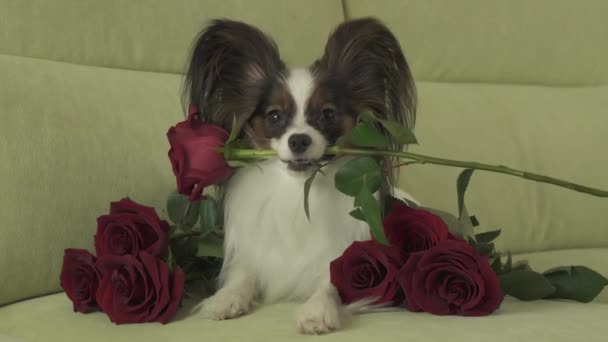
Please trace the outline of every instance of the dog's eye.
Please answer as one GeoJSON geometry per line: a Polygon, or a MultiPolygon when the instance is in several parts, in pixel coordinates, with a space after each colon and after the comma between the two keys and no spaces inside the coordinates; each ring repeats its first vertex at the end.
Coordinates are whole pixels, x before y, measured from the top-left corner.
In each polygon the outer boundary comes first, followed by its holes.
{"type": "Polygon", "coordinates": [[[283,112],[278,109],[275,109],[268,111],[266,115],[266,118],[270,124],[276,125],[282,122],[284,116],[283,112]]]}
{"type": "Polygon", "coordinates": [[[320,116],[320,120],[324,122],[330,122],[334,120],[335,116],[335,109],[330,107],[326,107],[322,109],[320,116]]]}

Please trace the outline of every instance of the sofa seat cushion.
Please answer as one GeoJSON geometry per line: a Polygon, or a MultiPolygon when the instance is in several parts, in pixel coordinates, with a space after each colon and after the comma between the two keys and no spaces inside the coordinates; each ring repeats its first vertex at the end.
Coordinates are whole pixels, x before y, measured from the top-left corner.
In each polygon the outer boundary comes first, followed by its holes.
{"type": "MultiPolygon", "coordinates": [[[[608,304],[598,302],[583,304],[561,301],[522,302],[508,297],[498,312],[488,317],[478,318],[448,316],[444,317],[421,313],[411,313],[407,311],[375,313],[356,316],[345,329],[318,338],[319,341],[367,342],[372,341],[498,341],[528,341],[532,335],[535,342],[552,341],[605,341],[608,331],[605,319],[608,315],[608,304]]],[[[150,324],[115,326],[102,312],[85,315],[73,313],[71,304],[63,292],[14,304],[0,309],[0,337],[4,334],[29,342],[100,341],[124,342],[141,341],[151,342],[208,341],[279,341],[284,342],[305,340],[309,338],[296,333],[294,318],[295,304],[281,304],[262,306],[250,315],[234,320],[216,322],[180,313],[175,321],[168,325],[150,324]]],[[[608,249],[591,249],[547,252],[517,256],[515,260],[523,258],[530,260],[532,266],[540,270],[570,261],[575,264],[587,264],[605,273],[608,269],[608,249]]]]}

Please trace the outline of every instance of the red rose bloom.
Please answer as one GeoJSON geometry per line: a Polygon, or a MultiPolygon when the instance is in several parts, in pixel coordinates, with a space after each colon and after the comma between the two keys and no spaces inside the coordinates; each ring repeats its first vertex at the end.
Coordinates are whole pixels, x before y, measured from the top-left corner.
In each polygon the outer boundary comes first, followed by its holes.
{"type": "Polygon", "coordinates": [[[110,214],[101,216],[97,219],[98,223],[97,230],[95,237],[95,243],[96,253],[98,257],[106,255],[122,255],[127,254],[134,255],[138,255],[140,251],[145,251],[153,256],[164,257],[168,251],[169,235],[170,225],[165,221],[160,219],[154,208],[141,205],[127,198],[117,202],[112,202],[110,206],[110,214]]]}
{"type": "Polygon", "coordinates": [[[368,298],[376,298],[376,304],[399,304],[403,299],[396,276],[403,261],[401,254],[396,248],[382,245],[374,241],[356,241],[349,246],[340,257],[330,263],[330,274],[331,282],[337,289],[343,302],[347,304],[368,298]]]}
{"type": "Polygon", "coordinates": [[[159,259],[145,252],[140,252],[138,258],[130,255],[117,256],[113,255],[102,256],[97,260],[97,265],[102,275],[96,294],[97,301],[102,309],[115,324],[153,322],[168,323],[175,314],[177,310],[182,297],[185,278],[184,272],[177,266],[172,274],[167,265],[159,259]]]}
{"type": "Polygon", "coordinates": [[[60,276],[60,284],[73,304],[73,308],[75,312],[87,313],[99,309],[95,296],[100,275],[95,266],[95,257],[86,250],[78,249],[65,249],[62,270],[60,276]]]}
{"type": "Polygon", "coordinates": [[[395,246],[406,256],[412,253],[429,249],[441,241],[446,240],[450,237],[447,226],[441,218],[427,211],[410,207],[402,203],[396,203],[388,215],[384,218],[383,223],[384,230],[390,245],[395,246]]]}
{"type": "Polygon", "coordinates": [[[229,133],[220,127],[195,119],[197,112],[190,108],[188,119],[170,128],[167,134],[171,147],[168,153],[177,182],[178,192],[189,196],[190,200],[196,200],[200,198],[205,187],[222,182],[230,176],[231,170],[222,153],[218,152],[214,148],[223,147],[229,137],[229,133]]]}
{"type": "Polygon", "coordinates": [[[452,314],[468,316],[479,316],[488,315],[496,310],[500,305],[504,297],[498,278],[490,266],[487,257],[477,254],[473,248],[464,241],[454,240],[443,240],[428,251],[412,254],[399,273],[398,279],[405,293],[408,308],[413,311],[423,311],[438,315],[445,315],[452,314]]]}

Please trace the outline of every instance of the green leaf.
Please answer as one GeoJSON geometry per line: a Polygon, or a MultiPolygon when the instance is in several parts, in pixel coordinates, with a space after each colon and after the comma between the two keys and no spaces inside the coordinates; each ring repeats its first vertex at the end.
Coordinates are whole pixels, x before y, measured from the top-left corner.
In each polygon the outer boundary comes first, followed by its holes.
{"type": "Polygon", "coordinates": [[[503,268],[505,273],[511,272],[513,268],[512,256],[510,252],[507,252],[507,260],[505,263],[503,268]]]}
{"type": "Polygon", "coordinates": [[[387,147],[388,143],[386,138],[383,134],[367,123],[363,122],[360,122],[351,130],[350,135],[350,142],[358,146],[376,147],[380,148],[387,147]]]}
{"type": "Polygon", "coordinates": [[[378,163],[374,158],[365,156],[351,160],[342,166],[335,175],[335,187],[344,194],[355,197],[360,193],[362,188],[366,187],[372,194],[379,190],[382,182],[381,170],[378,163]]]}
{"type": "Polygon", "coordinates": [[[495,231],[490,231],[477,234],[475,236],[476,241],[480,243],[488,243],[493,241],[501,234],[501,230],[493,230],[495,231]]]}
{"type": "Polygon", "coordinates": [[[387,120],[383,120],[377,117],[373,112],[369,111],[364,112],[360,113],[359,118],[364,122],[371,124],[378,122],[384,127],[395,140],[401,144],[416,144],[418,143],[416,138],[412,131],[400,123],[392,121],[387,120]]]}
{"type": "Polygon", "coordinates": [[[172,272],[174,268],[174,258],[173,254],[170,247],[169,249],[168,247],[168,251],[166,263],[170,272],[172,272]]]}
{"type": "Polygon", "coordinates": [[[544,272],[544,276],[557,290],[547,298],[555,298],[572,300],[585,303],[591,302],[608,284],[608,279],[597,272],[584,266],[572,266],[568,267],[562,267],[554,268],[544,272]]]}
{"type": "Polygon", "coordinates": [[[495,251],[495,245],[492,243],[481,243],[477,242],[477,243],[472,244],[477,253],[481,254],[482,255],[492,255],[495,251]]]}
{"type": "Polygon", "coordinates": [[[470,238],[471,240],[476,241],[474,230],[474,228],[470,219],[470,217],[467,211],[466,207],[462,207],[461,215],[458,220],[460,224],[461,236],[464,237],[470,238]]]}
{"type": "Polygon", "coordinates": [[[357,200],[361,207],[361,210],[365,219],[369,226],[372,236],[380,243],[385,245],[389,244],[384,232],[381,216],[380,206],[377,200],[366,186],[362,186],[357,196],[357,200]]]}
{"type": "Polygon", "coordinates": [[[200,217],[200,231],[203,235],[215,230],[219,225],[220,218],[219,217],[219,212],[217,202],[214,198],[210,196],[206,196],[206,198],[201,200],[199,207],[200,217]]]}
{"type": "Polygon", "coordinates": [[[462,229],[464,236],[469,237],[475,239],[474,231],[470,216],[466,208],[464,200],[466,191],[470,181],[470,179],[475,169],[464,169],[460,174],[457,179],[457,190],[458,204],[459,220],[462,225],[462,229]]]}
{"type": "Polygon", "coordinates": [[[418,144],[417,139],[412,131],[406,127],[399,123],[391,121],[385,120],[378,120],[390,134],[398,143],[403,144],[418,144]]]}
{"type": "Polygon", "coordinates": [[[233,115],[233,119],[232,121],[230,134],[228,140],[227,140],[225,145],[227,145],[235,141],[238,137],[238,131],[236,115],[233,115]]]}
{"type": "Polygon", "coordinates": [[[556,289],[542,274],[529,270],[524,270],[520,271],[515,271],[508,273],[499,276],[501,287],[504,293],[523,301],[527,301],[536,300],[548,297],[556,291],[556,289]]]}
{"type": "Polygon", "coordinates": [[[497,255],[489,259],[489,260],[492,270],[498,275],[502,274],[503,272],[502,264],[501,259],[499,255],[497,255]]]}
{"type": "Polygon", "coordinates": [[[349,213],[350,216],[358,220],[365,221],[366,221],[362,211],[361,208],[356,208],[350,212],[349,213]]]}
{"type": "Polygon", "coordinates": [[[310,221],[309,197],[310,189],[315,178],[317,174],[320,170],[319,166],[305,182],[304,187],[304,207],[306,216],[309,221],[310,221]]]}
{"type": "Polygon", "coordinates": [[[196,223],[198,218],[198,207],[197,202],[191,202],[188,197],[178,193],[172,193],[169,197],[166,204],[167,209],[167,213],[171,221],[179,225],[184,225],[190,227],[196,223]],[[191,207],[186,214],[186,211],[189,205],[191,207]]]}
{"type": "Polygon", "coordinates": [[[223,258],[223,239],[222,239],[214,234],[211,234],[206,237],[199,240],[198,245],[198,250],[196,256],[199,257],[212,257],[223,258]]]}
{"type": "MultiPolygon", "coordinates": [[[[465,208],[465,204],[464,200],[466,191],[468,187],[471,177],[475,169],[464,169],[459,175],[457,179],[457,185],[458,207],[459,217],[462,217],[463,211],[465,208]]],[[[469,216],[466,217],[469,219],[469,216]]]]}

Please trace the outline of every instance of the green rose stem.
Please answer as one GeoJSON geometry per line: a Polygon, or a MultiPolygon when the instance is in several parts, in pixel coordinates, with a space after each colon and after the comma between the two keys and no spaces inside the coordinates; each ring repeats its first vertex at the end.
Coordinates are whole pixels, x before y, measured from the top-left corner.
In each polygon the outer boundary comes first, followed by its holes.
{"type": "MultiPolygon", "coordinates": [[[[475,162],[470,162],[447,159],[428,156],[407,152],[389,151],[366,149],[362,149],[334,146],[326,149],[326,154],[331,155],[390,156],[400,158],[413,160],[421,164],[431,164],[462,168],[467,168],[492,172],[510,175],[543,183],[551,184],[599,197],[608,197],[608,191],[601,190],[538,174],[514,169],[500,165],[492,165],[475,162]]],[[[224,151],[227,160],[239,160],[266,159],[276,155],[275,150],[261,149],[243,149],[232,148],[224,151]]]]}

